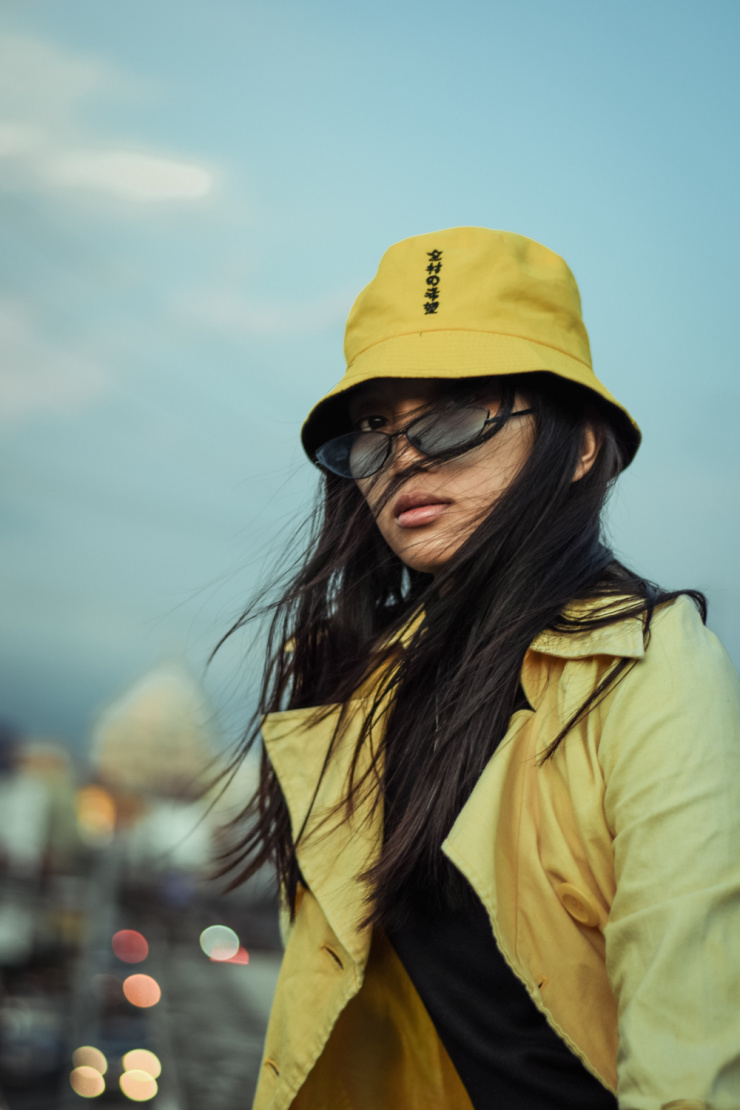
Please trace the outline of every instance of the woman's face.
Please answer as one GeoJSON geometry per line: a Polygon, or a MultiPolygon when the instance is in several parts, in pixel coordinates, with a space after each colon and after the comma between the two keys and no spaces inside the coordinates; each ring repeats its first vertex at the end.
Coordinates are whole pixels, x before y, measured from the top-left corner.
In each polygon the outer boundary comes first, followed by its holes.
{"type": "MultiPolygon", "coordinates": [[[[439,572],[466,540],[514,480],[531,453],[535,432],[533,415],[525,415],[509,420],[495,436],[469,451],[450,460],[431,463],[402,436],[393,441],[393,452],[380,473],[356,482],[374,514],[379,529],[391,549],[409,568],[434,575],[439,572]],[[390,483],[403,469],[425,460],[426,468],[411,477],[387,497],[390,483]]],[[[444,381],[399,379],[371,382],[356,391],[349,405],[354,428],[395,432],[427,408],[448,399],[449,390],[444,381]]],[[[474,403],[495,416],[500,404],[494,383],[483,383],[474,403]]],[[[524,399],[517,394],[513,411],[528,408],[524,399]]]]}

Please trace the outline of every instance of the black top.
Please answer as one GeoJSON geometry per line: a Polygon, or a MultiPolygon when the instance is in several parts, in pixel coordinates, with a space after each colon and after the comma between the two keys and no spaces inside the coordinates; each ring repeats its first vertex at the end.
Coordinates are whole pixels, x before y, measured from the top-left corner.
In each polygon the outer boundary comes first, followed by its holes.
{"type": "MultiPolygon", "coordinates": [[[[596,1079],[554,1031],[500,953],[486,910],[470,885],[448,859],[443,857],[444,882],[432,892],[419,869],[408,879],[397,925],[387,929],[388,937],[416,989],[476,1110],[618,1110],[617,1098],[596,1079]]],[[[391,777],[386,786],[385,809],[387,823],[406,806],[404,791],[396,788],[391,777]]],[[[532,710],[520,686],[514,708],[532,710]]]]}
{"type": "Polygon", "coordinates": [[[617,1110],[617,1099],[591,1074],[554,1031],[506,963],[497,946],[486,911],[476,897],[474,905],[458,909],[442,908],[419,897],[410,905],[406,923],[388,931],[389,938],[423,1002],[476,1110],[617,1110]]]}

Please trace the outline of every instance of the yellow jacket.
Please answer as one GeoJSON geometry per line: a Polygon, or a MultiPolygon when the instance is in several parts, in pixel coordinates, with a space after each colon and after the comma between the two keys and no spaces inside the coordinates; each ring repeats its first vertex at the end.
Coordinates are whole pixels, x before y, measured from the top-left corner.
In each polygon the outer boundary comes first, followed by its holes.
{"type": "MultiPolygon", "coordinates": [[[[660,1110],[661,1106],[740,1110],[740,681],[725,652],[685,597],[656,613],[647,651],[638,618],[576,636],[540,634],[525,655],[521,682],[532,710],[518,711],[444,843],[443,850],[469,881],[486,907],[500,951],[552,1026],[595,1076],[617,1093],[621,1110],[660,1110]],[[539,767],[536,759],[619,656],[636,660],[626,677],[568,735],[551,759],[539,767]]],[[[352,702],[352,720],[328,766],[297,852],[307,889],[300,890],[296,919],[285,931],[286,948],[268,1029],[255,1110],[469,1110],[470,1102],[401,963],[381,933],[358,928],[365,911],[358,875],[378,856],[382,832],[382,806],[361,805],[347,824],[316,829],[342,795],[366,697],[352,702]]],[[[264,720],[263,738],[289,807],[294,836],[301,827],[315,792],[338,707],[320,722],[309,708],[272,714],[264,720]]]]}

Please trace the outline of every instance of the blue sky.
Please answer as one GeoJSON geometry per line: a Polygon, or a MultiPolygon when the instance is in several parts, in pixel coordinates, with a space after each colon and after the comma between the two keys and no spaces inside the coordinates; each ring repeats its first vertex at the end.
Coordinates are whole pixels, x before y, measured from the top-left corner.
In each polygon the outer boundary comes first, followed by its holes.
{"type": "MultiPolygon", "coordinates": [[[[296,436],[307,409],[342,374],[342,333],[347,311],[389,244],[409,235],[464,223],[504,228],[534,237],[564,255],[579,280],[597,373],[640,421],[645,442],[613,501],[609,527],[619,555],[666,587],[695,586],[708,591],[711,623],[740,663],[737,306],[740,251],[738,121],[740,7],[734,2],[512,2],[248,3],[244,0],[176,1],[27,0],[0,9],[0,347],[2,639],[0,717],[84,745],[94,716],[109,699],[161,661],[183,660],[200,676],[209,649],[269,568],[294,519],[310,505],[316,477],[301,455],[296,436]]],[[[246,639],[229,650],[205,682],[227,732],[249,707],[254,664],[246,639]]]]}

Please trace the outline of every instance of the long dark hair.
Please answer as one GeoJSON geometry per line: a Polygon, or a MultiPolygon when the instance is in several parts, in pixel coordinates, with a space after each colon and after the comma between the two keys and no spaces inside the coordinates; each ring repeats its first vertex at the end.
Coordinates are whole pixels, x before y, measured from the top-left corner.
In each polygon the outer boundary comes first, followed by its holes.
{"type": "MultiPolygon", "coordinates": [[[[436,578],[408,569],[388,547],[355,483],[331,474],[322,475],[322,493],[306,548],[277,598],[252,604],[228,631],[227,637],[260,614],[271,616],[267,655],[258,708],[234,764],[258,742],[261,716],[279,709],[344,704],[373,671],[379,673],[357,746],[345,797],[335,819],[342,820],[365,794],[385,799],[384,842],[379,862],[367,873],[368,920],[390,926],[399,920],[408,892],[423,888],[448,901],[462,898],[463,882],[441,853],[441,844],[506,730],[513,711],[522,705],[520,675],[524,654],[534,637],[547,628],[573,634],[641,614],[647,640],[654,608],[683,592],[692,596],[705,619],[707,603],[698,591],[664,591],[621,565],[604,542],[600,516],[609,490],[624,464],[624,451],[615,422],[594,394],[545,372],[497,379],[503,413],[511,413],[516,392],[533,409],[536,429],[532,452],[513,482],[436,578]],[[382,668],[382,642],[405,627],[414,614],[424,614],[405,649],[382,668]],[[363,773],[358,773],[359,759],[372,725],[391,700],[382,742],[363,773]],[[580,480],[573,481],[587,423],[594,429],[600,447],[594,464],[580,480]],[[567,613],[573,601],[593,601],[588,617],[567,613]],[[619,614],[609,602],[621,598],[619,614]]],[[[287,808],[276,776],[263,750],[258,790],[229,829],[231,838],[221,858],[221,870],[236,886],[267,864],[274,866],[288,903],[292,907],[300,873],[287,808]]],[[[573,725],[622,677],[632,661],[621,659],[550,744],[545,757],[555,751],[573,725]]],[[[433,463],[420,463],[403,472],[398,482],[433,463]]],[[[468,380],[467,389],[480,389],[481,383],[468,380]]]]}

